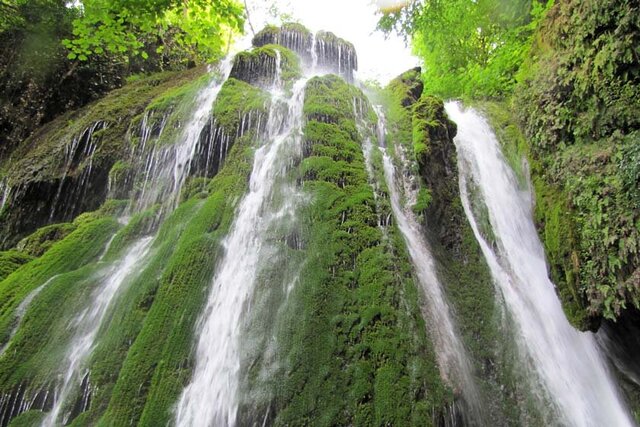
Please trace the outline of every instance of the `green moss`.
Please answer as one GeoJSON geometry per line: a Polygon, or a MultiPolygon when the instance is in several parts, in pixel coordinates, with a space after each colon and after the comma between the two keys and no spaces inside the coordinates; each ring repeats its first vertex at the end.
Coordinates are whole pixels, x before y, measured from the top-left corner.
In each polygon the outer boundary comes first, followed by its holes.
{"type": "MultiPolygon", "coordinates": [[[[17,149],[14,156],[15,161],[3,164],[3,170],[13,186],[34,181],[48,181],[62,174],[64,148],[77,136],[98,121],[106,121],[109,125],[108,129],[100,135],[101,144],[95,155],[96,159],[117,157],[121,155],[126,133],[132,119],[142,113],[150,102],[162,94],[185,85],[189,86],[194,77],[203,74],[206,70],[202,67],[185,72],[179,73],[160,73],[142,79],[112,92],[102,99],[89,105],[78,111],[68,113],[44,126],[21,144],[17,149]]],[[[82,167],[72,172],[76,174],[82,173],[82,167]]],[[[93,167],[98,167],[94,161],[93,167]]]]}
{"type": "Polygon", "coordinates": [[[301,76],[300,61],[298,57],[295,53],[283,46],[275,44],[266,44],[248,51],[244,51],[239,53],[235,56],[232,70],[230,76],[251,84],[256,84],[264,86],[269,86],[274,83],[276,75],[276,59],[278,54],[280,56],[281,78],[285,85],[294,81],[301,76]]]}
{"type": "Polygon", "coordinates": [[[206,73],[182,85],[178,85],[163,92],[158,96],[151,100],[144,111],[151,116],[151,121],[149,127],[159,126],[162,122],[162,132],[159,137],[155,142],[157,144],[170,144],[175,143],[180,140],[179,137],[182,132],[185,125],[189,120],[199,95],[211,82],[215,78],[212,74],[206,73]]]}
{"type": "Polygon", "coordinates": [[[161,94],[150,101],[146,108],[147,111],[152,110],[162,112],[172,110],[191,98],[207,85],[211,79],[211,75],[205,74],[184,84],[165,91],[161,94]]]}
{"type": "Polygon", "coordinates": [[[18,250],[0,251],[0,281],[4,280],[7,276],[16,270],[21,266],[32,260],[33,256],[18,250]]]}
{"type": "Polygon", "coordinates": [[[412,209],[416,214],[420,214],[427,210],[431,202],[432,198],[430,191],[426,188],[423,187],[419,190],[416,202],[412,207],[412,209]]]}
{"type": "MultiPolygon", "coordinates": [[[[38,226],[47,224],[51,221],[46,211],[51,210],[59,187],[64,189],[58,202],[63,203],[69,188],[79,188],[82,183],[93,190],[84,192],[73,210],[94,210],[104,201],[108,173],[114,163],[127,157],[131,151],[127,145],[135,142],[139,122],[147,106],[152,100],[173,89],[193,85],[192,80],[206,73],[204,66],[184,72],[156,74],[127,85],[123,88],[114,91],[98,101],[88,105],[77,111],[63,115],[43,126],[17,147],[10,162],[4,162],[0,167],[0,173],[12,188],[20,188],[21,192],[14,192],[10,203],[11,209],[5,209],[0,216],[0,233],[3,237],[3,247],[13,246],[18,240],[34,231],[38,226]],[[91,158],[83,154],[88,148],[87,131],[98,123],[104,124],[92,135],[91,144],[95,144],[95,150],[91,158]],[[71,162],[68,153],[73,141],[78,139],[77,150],[71,162]],[[24,216],[29,216],[30,221],[24,221],[24,216]],[[62,178],[65,186],[60,187],[62,178]],[[34,197],[24,197],[32,193],[34,197]]],[[[62,218],[62,212],[57,212],[55,221],[67,221],[67,217],[62,218]]],[[[175,131],[179,123],[175,122],[170,128],[175,131]]]]}
{"type": "Polygon", "coordinates": [[[38,257],[45,253],[54,243],[62,239],[77,228],[76,224],[68,223],[63,223],[61,224],[54,224],[40,228],[34,233],[20,241],[16,247],[20,251],[34,257],[38,257]]]}
{"type": "Polygon", "coordinates": [[[223,169],[207,184],[207,198],[194,197],[183,203],[161,226],[154,244],[156,252],[140,276],[123,298],[104,337],[100,341],[99,347],[106,350],[94,352],[92,367],[92,383],[98,386],[99,393],[94,397],[91,410],[77,425],[93,420],[100,425],[122,425],[130,422],[153,426],[167,424],[171,418],[171,408],[191,376],[195,323],[202,309],[217,259],[221,253],[220,242],[227,232],[233,219],[234,204],[246,188],[252,153],[246,148],[253,140],[250,134],[235,142],[223,169]]]}
{"type": "MultiPolygon", "coordinates": [[[[550,250],[564,254],[564,259],[551,261],[554,279],[574,282],[576,286],[560,284],[561,294],[577,295],[577,305],[586,308],[585,321],[573,322],[583,328],[596,328],[601,317],[616,319],[628,307],[640,308],[640,253],[637,249],[640,224],[640,208],[638,202],[636,166],[632,166],[639,139],[640,75],[629,68],[638,61],[633,52],[638,43],[638,32],[627,18],[634,8],[628,3],[572,0],[555,4],[538,34],[531,61],[522,67],[519,84],[513,98],[513,112],[529,142],[529,159],[536,188],[542,188],[546,198],[558,201],[555,208],[536,194],[541,209],[550,209],[548,221],[539,223],[540,235],[550,250]],[[563,236],[573,232],[573,239],[563,242],[563,236]],[[553,218],[554,212],[563,218],[553,218]]],[[[569,305],[568,312],[574,311],[569,305]]]]}
{"type": "Polygon", "coordinates": [[[266,111],[269,104],[269,97],[266,92],[243,81],[233,78],[229,78],[222,87],[214,104],[212,114],[218,124],[223,127],[227,135],[235,135],[243,117],[251,112],[259,114],[266,115],[266,111]]]}
{"type": "Polygon", "coordinates": [[[152,232],[160,219],[160,205],[155,205],[144,211],[137,213],[129,219],[127,223],[113,239],[105,256],[108,259],[118,254],[137,239],[152,232]]]}
{"type": "Polygon", "coordinates": [[[23,390],[25,400],[33,397],[36,393],[48,390],[51,385],[51,377],[57,373],[66,354],[68,343],[75,328],[68,327],[85,305],[97,284],[101,282],[103,271],[101,263],[95,263],[104,252],[105,245],[120,225],[111,216],[96,216],[92,219],[84,219],[70,235],[55,244],[43,255],[20,268],[0,283],[0,293],[2,300],[2,339],[5,344],[10,337],[7,349],[0,361],[0,390],[6,394],[13,393],[19,384],[23,390]],[[19,325],[15,324],[15,310],[19,303],[36,289],[40,292],[31,302],[19,325]]]}
{"type": "Polygon", "coordinates": [[[118,227],[117,221],[110,217],[99,216],[78,223],[77,228],[61,241],[57,242],[39,258],[26,264],[11,274],[0,283],[0,341],[6,342],[10,332],[14,310],[23,298],[30,292],[42,284],[52,276],[76,269],[97,257],[104,249],[104,245],[108,239],[118,227]]]}
{"type": "Polygon", "coordinates": [[[303,25],[299,23],[293,22],[287,22],[282,24],[281,29],[285,31],[287,31],[294,32],[303,36],[311,36],[311,33],[309,29],[308,29],[303,25]]]}
{"type": "MultiPolygon", "coordinates": [[[[443,102],[440,98],[424,95],[413,105],[412,128],[412,137],[414,154],[419,163],[424,162],[426,157],[431,153],[432,139],[442,139],[448,137],[449,129],[455,129],[455,124],[449,120],[444,111],[444,106],[443,102]]],[[[450,133],[456,134],[455,130],[450,133]]]]}
{"type": "Polygon", "coordinates": [[[285,23],[280,27],[268,25],[255,35],[252,42],[253,46],[261,47],[270,44],[280,43],[284,45],[284,44],[288,43],[293,45],[285,47],[295,50],[300,54],[306,54],[307,52],[301,52],[307,45],[310,45],[312,34],[308,29],[301,24],[292,22],[285,23]],[[295,37],[291,37],[291,35],[295,35],[295,37]],[[283,33],[285,36],[283,39],[283,33]]]}
{"type": "Polygon", "coordinates": [[[337,124],[346,132],[352,135],[356,132],[354,112],[354,100],[360,100],[366,102],[365,98],[361,91],[350,85],[346,85],[340,77],[333,75],[319,77],[313,77],[307,84],[304,107],[304,114],[312,121],[337,124]]]}
{"type": "Polygon", "coordinates": [[[184,201],[194,197],[199,198],[206,198],[209,193],[207,189],[211,179],[204,177],[189,177],[185,183],[181,191],[181,201],[184,201]]]}
{"type": "Polygon", "coordinates": [[[32,411],[28,411],[15,418],[10,422],[9,427],[30,427],[41,424],[45,416],[43,412],[34,410],[32,411]]]}
{"type": "Polygon", "coordinates": [[[280,27],[273,25],[267,25],[255,35],[253,44],[256,46],[261,46],[256,41],[264,39],[269,39],[270,44],[280,32],[280,27]]]}
{"type": "Polygon", "coordinates": [[[359,92],[333,75],[313,79],[307,84],[304,110],[306,115],[305,136],[308,157],[298,167],[304,191],[311,196],[311,203],[301,207],[299,228],[306,248],[301,256],[304,260],[297,285],[291,292],[281,321],[278,340],[282,369],[273,379],[276,407],[274,425],[422,425],[436,419],[452,397],[440,381],[433,351],[426,337],[407,256],[395,230],[391,231],[394,241],[387,240],[378,226],[377,204],[368,181],[362,150],[354,148],[362,141],[354,130],[353,101],[359,92]]]}

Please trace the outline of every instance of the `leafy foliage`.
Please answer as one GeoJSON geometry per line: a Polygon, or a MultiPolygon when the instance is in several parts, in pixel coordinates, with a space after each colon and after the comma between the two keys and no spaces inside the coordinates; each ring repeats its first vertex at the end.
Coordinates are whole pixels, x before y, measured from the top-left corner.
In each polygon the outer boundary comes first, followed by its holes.
{"type": "Polygon", "coordinates": [[[515,84],[518,70],[528,54],[533,34],[548,5],[536,0],[519,0],[515,1],[495,0],[453,0],[447,1],[432,0],[424,2],[414,2],[408,7],[392,11],[382,16],[378,27],[387,32],[395,30],[412,40],[414,50],[424,61],[424,76],[425,88],[428,93],[449,97],[463,96],[476,97],[499,97],[510,92],[515,84]]]}
{"type": "Polygon", "coordinates": [[[80,18],[75,20],[73,26],[74,38],[65,40],[65,45],[71,50],[69,57],[73,59],[87,60],[90,55],[107,52],[111,54],[140,56],[146,59],[149,55],[148,44],[155,46],[155,52],[160,54],[170,49],[182,50],[191,60],[208,60],[220,57],[234,33],[242,31],[243,21],[243,8],[234,0],[194,0],[186,2],[175,0],[83,0],[80,18]]]}
{"type": "Polygon", "coordinates": [[[556,280],[562,289],[565,284],[571,289],[573,304],[581,307],[583,320],[577,323],[581,328],[594,327],[583,319],[614,318],[631,305],[640,308],[640,200],[638,192],[639,166],[639,148],[640,70],[638,66],[640,38],[640,18],[636,3],[631,1],[603,2],[589,0],[561,2],[551,10],[534,47],[535,58],[522,69],[522,81],[515,93],[515,110],[529,141],[539,203],[538,220],[545,231],[544,238],[556,280]]]}

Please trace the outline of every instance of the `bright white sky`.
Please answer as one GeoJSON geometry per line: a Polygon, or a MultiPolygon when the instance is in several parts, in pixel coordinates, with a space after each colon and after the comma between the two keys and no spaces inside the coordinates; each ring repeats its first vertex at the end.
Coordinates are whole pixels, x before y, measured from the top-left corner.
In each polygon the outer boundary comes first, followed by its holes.
{"type": "MultiPolygon", "coordinates": [[[[287,14],[291,19],[304,25],[312,31],[324,30],[333,32],[338,36],[353,43],[357,51],[359,64],[358,77],[361,80],[375,79],[384,85],[390,80],[405,71],[419,64],[419,60],[411,55],[411,51],[398,36],[391,35],[386,40],[382,33],[375,30],[378,19],[378,6],[388,6],[398,2],[398,0],[247,0],[251,21],[256,32],[263,28],[267,23],[279,24],[269,12],[269,6],[275,4],[278,12],[287,14]]],[[[246,30],[251,34],[248,25],[246,30]]]]}

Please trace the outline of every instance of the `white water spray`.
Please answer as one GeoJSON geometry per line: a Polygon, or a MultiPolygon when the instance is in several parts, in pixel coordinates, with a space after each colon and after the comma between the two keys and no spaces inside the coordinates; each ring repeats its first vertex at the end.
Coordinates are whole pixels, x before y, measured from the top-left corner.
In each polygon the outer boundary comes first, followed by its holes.
{"type": "MultiPolygon", "coordinates": [[[[278,102],[273,102],[267,128],[267,143],[256,151],[249,186],[249,192],[239,205],[233,226],[224,242],[225,252],[215,275],[206,307],[197,329],[199,333],[196,351],[196,364],[191,382],[182,393],[176,409],[176,423],[178,427],[198,426],[234,426],[237,418],[240,367],[241,363],[240,347],[243,327],[260,268],[261,248],[267,244],[265,240],[267,230],[274,221],[291,214],[295,196],[275,211],[270,200],[277,180],[283,176],[290,166],[292,152],[300,150],[301,140],[302,110],[306,80],[302,79],[295,84],[284,117],[277,107],[278,102]]],[[[275,89],[271,95],[280,96],[275,89]]]]}
{"type": "MultiPolygon", "coordinates": [[[[517,179],[503,158],[497,139],[485,119],[472,110],[465,110],[457,103],[450,102],[446,106],[447,115],[458,124],[458,134],[455,139],[458,155],[461,194],[464,208],[490,268],[495,282],[513,319],[520,338],[518,344],[523,354],[521,359],[528,361],[527,367],[547,396],[555,405],[559,420],[552,421],[561,425],[582,426],[612,426],[621,427],[633,425],[604,360],[597,347],[593,334],[578,332],[568,323],[552,284],[548,278],[544,252],[532,219],[530,191],[519,189],[517,179]],[[468,186],[472,183],[477,186],[488,211],[497,249],[492,248],[482,235],[472,209],[468,186]]],[[[551,408],[545,407],[544,411],[549,412],[551,408]]]]}
{"type": "Polygon", "coordinates": [[[64,375],[61,385],[56,393],[56,399],[52,410],[43,421],[42,426],[47,427],[53,426],[58,423],[66,424],[67,415],[62,413],[65,401],[74,386],[81,381],[83,367],[94,346],[95,339],[114,298],[117,294],[130,280],[131,276],[135,274],[148,251],[152,238],[146,237],[133,244],[121,262],[114,265],[104,281],[96,290],[91,299],[91,304],[73,320],[73,326],[77,328],[62,363],[64,375]]]}

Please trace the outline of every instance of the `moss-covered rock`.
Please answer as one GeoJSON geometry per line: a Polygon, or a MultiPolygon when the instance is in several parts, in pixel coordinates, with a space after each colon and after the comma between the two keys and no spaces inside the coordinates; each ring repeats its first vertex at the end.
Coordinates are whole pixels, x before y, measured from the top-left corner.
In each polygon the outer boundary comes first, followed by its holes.
{"type": "MultiPolygon", "coordinates": [[[[190,165],[191,180],[187,191],[195,190],[194,183],[200,178],[210,178],[216,175],[223,165],[235,142],[239,138],[250,135],[261,134],[265,129],[268,119],[268,109],[271,101],[268,93],[263,90],[243,81],[230,77],[223,85],[212,108],[212,113],[201,134],[190,165]]],[[[203,191],[206,186],[200,187],[203,191]]]]}
{"type": "Polygon", "coordinates": [[[323,78],[315,78],[310,80],[307,85],[307,90],[305,95],[304,114],[310,121],[314,121],[331,124],[338,125],[346,132],[355,136],[357,132],[354,115],[354,101],[363,98],[362,92],[350,85],[346,85],[340,77],[334,75],[330,75],[323,78]]]}
{"type": "Polygon", "coordinates": [[[4,397],[0,405],[0,415],[6,422],[28,408],[21,403],[27,400],[34,402],[34,409],[40,409],[52,403],[46,397],[51,389],[51,374],[59,366],[69,334],[69,323],[77,313],[78,305],[86,302],[88,286],[95,278],[89,265],[103,254],[107,242],[119,227],[118,222],[104,210],[78,217],[74,223],[75,229],[61,240],[55,243],[40,257],[23,265],[0,282],[0,337],[4,345],[0,365],[0,392],[4,397]],[[31,303],[17,311],[23,301],[31,303]]]}
{"type": "Polygon", "coordinates": [[[33,259],[32,256],[24,252],[14,249],[0,252],[0,281],[4,280],[8,276],[20,267],[33,259]]]}
{"type": "Polygon", "coordinates": [[[423,221],[424,231],[438,266],[438,273],[465,346],[472,360],[474,374],[482,396],[493,396],[484,402],[483,413],[486,423],[493,425],[538,425],[540,415],[526,384],[525,379],[518,369],[518,355],[509,326],[500,314],[498,299],[490,271],[465,215],[459,194],[457,158],[453,140],[457,128],[446,115],[442,100],[421,92],[420,74],[414,68],[390,82],[382,97],[386,105],[388,124],[387,151],[405,153],[402,173],[419,175],[417,198],[412,207],[423,221]]]}
{"type": "MultiPolygon", "coordinates": [[[[290,255],[304,260],[295,286],[289,295],[278,333],[278,370],[267,383],[274,396],[272,401],[247,402],[241,410],[246,422],[252,413],[264,413],[264,405],[271,408],[269,418],[274,425],[429,425],[443,419],[452,396],[440,379],[433,350],[429,343],[419,308],[416,288],[402,240],[394,229],[387,238],[378,225],[377,204],[369,182],[361,146],[362,138],[356,128],[354,98],[363,99],[362,93],[336,76],[326,76],[308,81],[305,94],[305,157],[297,171],[304,192],[310,196],[310,203],[300,208],[299,239],[305,243],[290,255]]],[[[257,362],[255,376],[249,378],[257,378],[261,364],[257,362]]]]}
{"type": "Polygon", "coordinates": [[[207,71],[204,67],[180,73],[164,73],[137,80],[78,111],[68,113],[42,127],[20,145],[0,167],[4,183],[10,188],[7,204],[0,214],[1,246],[10,247],[27,234],[44,225],[54,222],[68,221],[80,213],[98,208],[107,196],[109,172],[116,161],[127,157],[130,152],[128,133],[131,125],[138,123],[148,104],[154,100],[158,107],[169,108],[176,96],[161,96],[183,86],[192,86],[194,79],[207,71]]]}
{"type": "Polygon", "coordinates": [[[385,90],[390,93],[393,98],[400,100],[400,103],[403,108],[409,108],[419,100],[423,92],[424,85],[421,78],[421,67],[417,67],[407,71],[390,81],[385,90]]]}
{"type": "Polygon", "coordinates": [[[240,129],[243,124],[242,122],[250,113],[254,113],[255,117],[252,121],[253,126],[244,123],[245,130],[252,127],[257,127],[258,116],[262,118],[262,123],[266,124],[266,118],[267,111],[270,101],[269,95],[264,91],[236,78],[230,77],[223,85],[213,107],[212,115],[216,124],[222,127],[224,132],[228,135],[234,136],[240,133],[240,129]]]}
{"type": "Polygon", "coordinates": [[[430,195],[431,203],[427,204],[424,213],[430,230],[436,233],[442,244],[454,250],[460,241],[459,235],[462,224],[467,225],[462,212],[458,208],[456,217],[450,215],[452,210],[451,204],[459,199],[457,176],[458,178],[455,150],[453,139],[457,131],[456,126],[447,116],[444,110],[444,105],[441,99],[423,94],[412,107],[412,132],[413,152],[419,168],[419,172],[430,195]]]}
{"type": "Polygon", "coordinates": [[[354,76],[353,72],[358,70],[357,52],[352,44],[330,32],[321,31],[314,35],[302,25],[294,23],[285,23],[282,27],[268,26],[255,35],[252,45],[260,47],[272,44],[277,44],[285,47],[298,54],[307,67],[315,66],[320,70],[337,74],[352,83],[354,76]]]}
{"type": "Polygon", "coordinates": [[[235,56],[231,72],[230,77],[246,82],[253,85],[264,87],[280,87],[300,77],[301,73],[299,60],[297,55],[285,47],[273,44],[269,44],[246,51],[240,52],[235,56]]]}
{"type": "Polygon", "coordinates": [[[285,23],[280,27],[269,25],[255,35],[252,42],[253,46],[260,47],[272,44],[277,44],[283,46],[297,54],[306,61],[311,60],[311,54],[313,35],[307,28],[300,24],[296,23],[285,23]]]}
{"type": "Polygon", "coordinates": [[[250,153],[245,150],[252,139],[247,135],[234,144],[224,168],[212,179],[208,187],[209,195],[205,199],[193,198],[182,204],[163,224],[156,239],[157,252],[136,282],[118,310],[122,317],[115,317],[107,335],[99,343],[105,352],[94,352],[91,382],[97,387],[96,405],[78,421],[79,425],[99,418],[98,425],[119,425],[131,422],[147,425],[165,425],[172,419],[171,409],[183,388],[190,379],[192,366],[192,343],[194,339],[195,324],[204,303],[203,295],[207,292],[216,262],[221,253],[221,242],[233,220],[234,204],[245,189],[250,169],[250,153]]]}
{"type": "MultiPolygon", "coordinates": [[[[233,219],[234,205],[246,187],[252,151],[246,149],[256,136],[250,132],[233,145],[227,164],[207,186],[207,197],[189,198],[164,220],[147,257],[114,304],[96,338],[97,347],[87,364],[90,374],[84,378],[82,387],[72,390],[67,402],[74,425],[96,424],[119,425],[134,419],[145,425],[166,424],[170,419],[172,405],[190,376],[191,344],[197,318],[221,248],[220,243],[233,219]],[[81,405],[82,399],[90,399],[91,406],[81,405]]],[[[102,237],[93,234],[96,226],[106,224],[105,212],[119,213],[120,202],[113,201],[99,212],[81,215],[73,224],[78,228],[36,260],[0,284],[0,297],[7,299],[15,293],[14,304],[24,299],[25,292],[34,289],[36,284],[47,284],[31,303],[5,357],[0,359],[0,393],[6,396],[0,406],[0,415],[8,419],[25,409],[13,411],[13,402],[20,408],[23,400],[33,401],[33,409],[49,409],[52,403],[55,373],[75,328],[67,328],[90,295],[133,242],[155,228],[158,209],[152,208],[135,216],[111,239],[108,250],[104,251],[105,238],[115,231],[114,227],[102,229],[106,234],[102,237]],[[64,252],[75,244],[76,253],[72,256],[64,252]],[[100,262],[88,263],[98,253],[102,253],[100,262]],[[93,257],[83,254],[83,248],[91,248],[93,257]],[[16,294],[19,288],[25,288],[20,296],[16,294]],[[54,275],[48,283],[43,280],[54,275]]]]}
{"type": "Polygon", "coordinates": [[[354,78],[354,73],[358,68],[357,54],[353,45],[349,42],[338,37],[334,33],[322,31],[316,34],[315,49],[315,54],[317,58],[317,66],[322,69],[338,74],[351,83],[354,78]]]}
{"type": "Polygon", "coordinates": [[[29,236],[23,239],[17,244],[16,249],[34,257],[38,257],[42,255],[56,242],[62,239],[78,227],[72,223],[61,223],[43,227],[38,230],[29,236]]]}
{"type": "Polygon", "coordinates": [[[40,285],[52,276],[76,268],[93,259],[102,252],[106,241],[118,226],[117,221],[110,216],[101,213],[72,224],[75,229],[63,239],[55,243],[40,257],[16,270],[0,283],[0,335],[5,343],[9,332],[8,327],[11,322],[13,310],[26,294],[40,285]]]}

